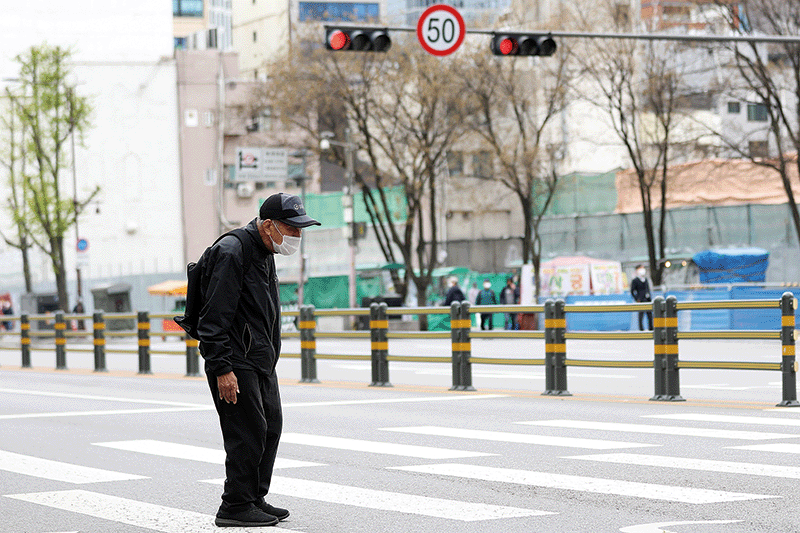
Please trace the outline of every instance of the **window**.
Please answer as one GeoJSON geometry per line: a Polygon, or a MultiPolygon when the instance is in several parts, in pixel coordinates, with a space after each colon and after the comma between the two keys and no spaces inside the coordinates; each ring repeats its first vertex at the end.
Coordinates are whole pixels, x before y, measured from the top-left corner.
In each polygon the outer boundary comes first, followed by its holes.
{"type": "Polygon", "coordinates": [[[768,141],[749,141],[749,156],[752,158],[767,158],[769,154],[768,153],[768,141]]]}
{"type": "Polygon", "coordinates": [[[254,43],[257,42],[257,32],[254,31],[253,34],[253,41],[254,43]]]}
{"type": "Polygon", "coordinates": [[[733,101],[729,101],[727,105],[729,114],[739,114],[741,110],[741,107],[739,102],[733,101]]]}
{"type": "Polygon", "coordinates": [[[768,110],[766,104],[748,104],[747,109],[747,121],[753,121],[764,122],[768,121],[768,110]]]}
{"type": "Polygon", "coordinates": [[[203,17],[203,0],[173,0],[173,16],[184,17],[203,17]]]}
{"type": "Polygon", "coordinates": [[[299,19],[301,22],[312,21],[353,21],[362,22],[377,21],[379,17],[379,4],[375,2],[361,2],[351,3],[327,1],[301,1],[299,4],[299,19]]]}
{"type": "Polygon", "coordinates": [[[475,177],[490,178],[494,175],[493,168],[492,152],[487,151],[474,152],[472,160],[473,174],[475,177]]]}
{"type": "Polygon", "coordinates": [[[463,175],[463,152],[457,151],[449,151],[447,154],[447,161],[449,174],[452,176],[459,176],[463,175]]]}

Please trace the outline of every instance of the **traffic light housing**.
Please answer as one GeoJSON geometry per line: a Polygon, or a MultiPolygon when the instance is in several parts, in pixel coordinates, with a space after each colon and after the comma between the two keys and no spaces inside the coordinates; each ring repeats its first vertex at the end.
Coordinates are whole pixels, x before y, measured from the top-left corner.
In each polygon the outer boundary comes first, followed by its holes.
{"type": "Polygon", "coordinates": [[[325,26],[326,34],[326,49],[334,51],[358,51],[387,52],[391,46],[391,40],[386,28],[378,27],[357,27],[325,26]]]}
{"type": "Polygon", "coordinates": [[[555,53],[557,46],[551,35],[547,34],[517,33],[493,33],[490,45],[493,54],[503,56],[550,56],[555,53]]]}

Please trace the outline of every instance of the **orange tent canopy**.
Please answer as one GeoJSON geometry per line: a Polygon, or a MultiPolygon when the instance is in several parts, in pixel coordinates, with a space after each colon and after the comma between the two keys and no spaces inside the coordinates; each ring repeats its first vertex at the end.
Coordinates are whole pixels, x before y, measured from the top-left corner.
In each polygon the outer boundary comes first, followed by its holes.
{"type": "Polygon", "coordinates": [[[187,281],[183,280],[168,280],[149,287],[147,292],[154,295],[171,296],[181,296],[187,294],[187,281]]]}

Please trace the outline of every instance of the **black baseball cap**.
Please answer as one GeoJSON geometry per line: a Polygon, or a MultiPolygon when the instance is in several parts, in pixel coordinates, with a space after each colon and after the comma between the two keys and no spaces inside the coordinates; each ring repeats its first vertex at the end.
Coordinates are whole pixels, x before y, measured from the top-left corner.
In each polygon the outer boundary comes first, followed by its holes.
{"type": "Polygon", "coordinates": [[[284,193],[277,193],[272,195],[263,202],[259,211],[259,215],[262,220],[279,220],[284,223],[294,227],[303,228],[315,225],[321,225],[318,221],[307,215],[301,199],[297,196],[284,193]]]}

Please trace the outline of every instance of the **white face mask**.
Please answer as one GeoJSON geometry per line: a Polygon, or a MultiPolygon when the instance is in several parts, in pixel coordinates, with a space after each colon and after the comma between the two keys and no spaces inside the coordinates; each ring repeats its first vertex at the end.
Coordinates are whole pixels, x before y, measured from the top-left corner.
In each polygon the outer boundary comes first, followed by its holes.
{"type": "Polygon", "coordinates": [[[279,245],[270,237],[272,241],[274,250],[279,254],[288,256],[294,254],[300,248],[301,237],[295,237],[282,234],[278,228],[277,224],[273,224],[275,228],[283,237],[282,243],[279,245]]]}
{"type": "Polygon", "coordinates": [[[483,289],[489,289],[491,288],[491,284],[489,283],[484,283],[483,287],[485,288],[483,289]]]}
{"type": "Polygon", "coordinates": [[[639,269],[638,271],[637,269],[637,274],[640,278],[644,278],[646,274],[646,270],[644,269],[639,269]]]}

